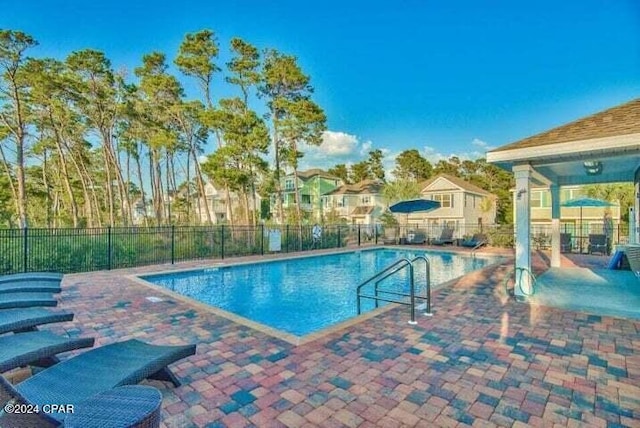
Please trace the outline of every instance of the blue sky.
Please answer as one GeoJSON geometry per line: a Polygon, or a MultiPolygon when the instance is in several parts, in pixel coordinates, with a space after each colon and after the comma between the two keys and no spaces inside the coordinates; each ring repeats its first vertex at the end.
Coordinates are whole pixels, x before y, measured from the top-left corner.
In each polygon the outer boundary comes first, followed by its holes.
{"type": "MultiPolygon", "coordinates": [[[[207,28],[215,31],[222,48],[220,65],[228,60],[228,42],[236,35],[261,48],[270,47],[297,56],[304,70],[311,75],[317,102],[326,110],[329,130],[322,150],[309,150],[306,162],[315,167],[360,160],[370,148],[384,149],[390,165],[395,154],[409,148],[418,149],[434,163],[442,156],[478,157],[488,148],[499,146],[640,96],[640,4],[637,0],[493,1],[466,0],[380,1],[229,1],[185,0],[177,2],[114,0],[100,2],[27,0],[0,2],[0,28],[26,31],[41,43],[31,54],[62,59],[75,49],[92,48],[104,51],[117,69],[134,70],[144,54],[158,49],[173,59],[185,33],[207,28]]],[[[231,95],[219,80],[218,95],[231,95]]]]}

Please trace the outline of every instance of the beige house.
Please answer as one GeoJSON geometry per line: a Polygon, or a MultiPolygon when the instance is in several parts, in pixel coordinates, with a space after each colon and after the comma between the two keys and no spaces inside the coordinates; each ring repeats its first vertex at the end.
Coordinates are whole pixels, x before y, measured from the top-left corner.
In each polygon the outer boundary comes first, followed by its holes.
{"type": "Polygon", "coordinates": [[[324,218],[330,218],[335,217],[346,220],[349,224],[354,224],[373,225],[386,207],[386,203],[382,196],[382,191],[383,183],[373,180],[365,180],[355,184],[343,185],[333,190],[326,193],[322,196],[322,205],[324,218]]]}
{"type": "MultiPolygon", "coordinates": [[[[225,190],[217,187],[209,181],[205,185],[206,203],[208,206],[212,221],[215,224],[221,223],[228,220],[230,211],[227,206],[227,195],[225,190]]],[[[244,204],[240,197],[234,192],[230,192],[231,208],[235,214],[240,210],[244,209],[244,204]]],[[[249,196],[249,207],[250,211],[257,211],[259,214],[261,203],[261,197],[256,193],[254,197],[249,196]]],[[[202,200],[200,197],[197,204],[201,204],[202,208],[198,205],[195,208],[200,220],[204,225],[207,221],[207,214],[202,200]]]]}
{"type": "Polygon", "coordinates": [[[439,201],[442,207],[432,211],[423,213],[413,213],[408,216],[408,223],[418,226],[426,226],[430,228],[437,226],[447,226],[456,230],[455,236],[460,237],[468,233],[467,228],[470,234],[481,226],[495,223],[496,213],[496,196],[477,186],[460,178],[446,174],[440,174],[420,184],[421,198],[439,201]]]}
{"type": "MultiPolygon", "coordinates": [[[[619,205],[615,205],[608,207],[583,207],[582,210],[577,207],[566,207],[562,206],[563,203],[572,199],[580,198],[585,196],[582,190],[583,186],[573,185],[560,187],[560,220],[563,229],[572,230],[576,228],[582,223],[583,229],[590,230],[597,230],[602,228],[604,215],[608,211],[611,215],[612,220],[615,225],[619,223],[621,214],[619,205]]],[[[547,188],[537,187],[533,187],[531,191],[530,208],[531,206],[531,224],[535,226],[550,226],[552,217],[551,191],[547,188]]],[[[514,191],[514,220],[516,217],[515,206],[516,198],[514,191]]]]}

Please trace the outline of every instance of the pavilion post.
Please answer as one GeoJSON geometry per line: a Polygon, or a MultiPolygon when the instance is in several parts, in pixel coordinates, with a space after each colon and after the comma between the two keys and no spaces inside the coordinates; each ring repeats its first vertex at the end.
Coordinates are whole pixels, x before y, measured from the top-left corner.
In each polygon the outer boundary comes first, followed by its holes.
{"type": "Polygon", "coordinates": [[[514,291],[517,299],[522,299],[527,295],[532,294],[531,283],[531,236],[530,231],[531,217],[530,204],[532,167],[528,164],[514,165],[513,170],[515,177],[516,206],[515,239],[515,284],[514,291]]]}
{"type": "Polygon", "coordinates": [[[552,215],[551,226],[551,267],[560,267],[561,261],[561,256],[560,258],[561,250],[560,227],[561,208],[560,201],[560,186],[554,182],[550,187],[552,215]]]}

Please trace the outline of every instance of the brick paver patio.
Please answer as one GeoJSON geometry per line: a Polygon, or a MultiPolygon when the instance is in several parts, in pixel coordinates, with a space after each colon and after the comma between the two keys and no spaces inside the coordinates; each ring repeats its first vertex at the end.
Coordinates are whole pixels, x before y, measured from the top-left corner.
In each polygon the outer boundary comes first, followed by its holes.
{"type": "MultiPolygon", "coordinates": [[[[434,317],[420,317],[417,326],[408,325],[408,308],[400,307],[298,347],[180,300],[173,299],[128,278],[129,274],[207,265],[203,262],[174,266],[149,267],[130,270],[69,275],[64,280],[60,307],[76,314],[75,322],[51,328],[74,335],[96,336],[98,345],[130,337],[161,344],[198,343],[197,354],[172,367],[184,385],[176,389],[160,382],[149,382],[163,392],[163,425],[167,427],[304,427],[563,426],[640,427],[640,322],[520,304],[508,299],[500,283],[510,263],[471,274],[434,294],[434,317]],[[162,297],[162,302],[150,302],[149,296],[162,297]]],[[[537,271],[544,270],[545,260],[537,256],[535,263],[537,271]]],[[[574,263],[594,263],[590,258],[574,263]]]]}

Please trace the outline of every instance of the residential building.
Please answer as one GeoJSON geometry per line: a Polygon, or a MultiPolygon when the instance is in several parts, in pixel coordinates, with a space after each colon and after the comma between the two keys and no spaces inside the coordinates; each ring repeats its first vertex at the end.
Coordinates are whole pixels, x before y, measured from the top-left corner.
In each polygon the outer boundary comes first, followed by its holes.
{"type": "MultiPolygon", "coordinates": [[[[591,231],[601,231],[604,221],[605,212],[610,212],[612,221],[615,225],[619,224],[621,214],[619,205],[615,204],[609,207],[565,207],[561,205],[570,200],[585,197],[583,186],[577,185],[563,186],[560,189],[560,219],[561,231],[574,234],[581,228],[586,235],[591,231]]],[[[536,187],[531,189],[530,201],[531,217],[531,224],[535,230],[537,225],[541,230],[545,227],[550,227],[552,218],[551,197],[551,192],[548,188],[536,187]]],[[[514,191],[514,220],[515,218],[516,196],[514,191]]]]}
{"type": "MultiPolygon", "coordinates": [[[[321,169],[314,168],[306,171],[298,171],[297,176],[297,184],[299,195],[300,209],[314,221],[321,221],[323,212],[321,196],[326,193],[331,191],[343,184],[340,178],[334,176],[321,169]]],[[[281,178],[281,185],[283,201],[283,208],[285,212],[290,209],[294,209],[296,204],[295,191],[295,179],[294,174],[289,174],[281,178]]],[[[270,209],[273,216],[275,216],[277,208],[276,201],[276,195],[272,193],[270,203],[270,209]]]]}
{"type": "MultiPolygon", "coordinates": [[[[229,211],[227,208],[227,192],[210,182],[205,182],[205,188],[206,202],[208,206],[212,222],[215,224],[226,222],[229,218],[229,211]]],[[[240,195],[234,192],[230,192],[231,210],[234,214],[239,212],[239,210],[244,210],[244,203],[240,195]]],[[[260,196],[256,193],[253,198],[250,194],[248,202],[250,211],[257,211],[259,216],[261,200],[260,196]]],[[[194,208],[198,214],[200,220],[203,224],[207,222],[207,213],[203,205],[201,210],[198,205],[203,202],[199,197],[198,204],[194,208]]]]}
{"type": "Polygon", "coordinates": [[[360,224],[371,225],[375,224],[387,205],[382,196],[382,191],[383,183],[373,180],[365,180],[355,184],[345,184],[327,193],[322,196],[322,205],[325,218],[337,217],[344,220],[350,224],[360,224]]]}
{"type": "Polygon", "coordinates": [[[408,223],[431,228],[436,226],[453,228],[456,232],[454,236],[461,237],[474,231],[483,225],[495,224],[496,214],[496,203],[497,197],[489,192],[461,178],[446,174],[439,174],[420,184],[420,192],[422,198],[440,201],[441,207],[433,211],[421,213],[413,213],[408,216],[408,223]]]}

